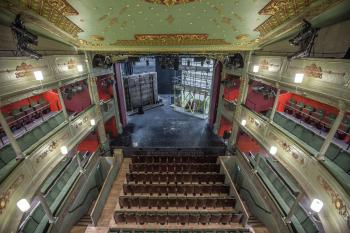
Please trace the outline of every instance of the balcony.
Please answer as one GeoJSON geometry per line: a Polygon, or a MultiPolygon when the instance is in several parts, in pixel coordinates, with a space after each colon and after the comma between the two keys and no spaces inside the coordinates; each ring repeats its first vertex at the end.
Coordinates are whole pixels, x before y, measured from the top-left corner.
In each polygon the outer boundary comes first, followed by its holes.
{"type": "MultiPolygon", "coordinates": [[[[268,151],[272,145],[277,148],[277,152],[274,158],[293,175],[293,176],[304,190],[306,194],[311,197],[317,197],[324,201],[324,206],[327,210],[328,216],[332,216],[334,224],[330,225],[323,225],[327,228],[333,229],[339,229],[339,232],[347,231],[347,223],[339,212],[338,208],[334,203],[333,195],[336,193],[342,202],[347,203],[349,199],[347,188],[343,183],[338,181],[343,178],[336,175],[337,174],[323,164],[329,161],[320,162],[301,145],[292,138],[287,135],[286,131],[268,123],[266,119],[259,116],[243,106],[241,118],[236,120],[240,123],[243,118],[247,122],[245,126],[240,125],[244,131],[251,135],[268,151]],[[319,190],[325,190],[322,192],[319,190]]],[[[325,221],[326,216],[320,215],[321,222],[325,221]]],[[[345,182],[349,180],[348,177],[345,182]]]]}

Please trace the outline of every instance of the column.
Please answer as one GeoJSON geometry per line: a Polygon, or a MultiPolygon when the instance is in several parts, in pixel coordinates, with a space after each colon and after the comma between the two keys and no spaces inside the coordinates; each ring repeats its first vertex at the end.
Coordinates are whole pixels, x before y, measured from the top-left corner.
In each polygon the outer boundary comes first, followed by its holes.
{"type": "Polygon", "coordinates": [[[303,192],[300,192],[294,202],[287,215],[284,219],[284,222],[287,223],[291,223],[291,219],[292,217],[295,213],[295,211],[296,211],[299,204],[299,203],[304,195],[303,192]]]}
{"type": "Polygon", "coordinates": [[[345,105],[342,103],[341,103],[339,108],[340,110],[325,140],[318,154],[317,155],[317,159],[320,160],[324,160],[325,158],[325,154],[335,135],[337,130],[339,127],[343,119],[345,113],[344,108],[345,110],[345,105]]]}
{"type": "Polygon", "coordinates": [[[59,85],[57,89],[58,94],[60,102],[62,107],[62,111],[64,115],[64,119],[68,122],[69,122],[69,116],[65,106],[64,101],[60,87],[61,85],[61,83],[59,83],[59,85]]]}
{"type": "Polygon", "coordinates": [[[223,99],[224,89],[221,84],[221,81],[225,79],[226,71],[225,73],[224,68],[222,71],[220,83],[220,89],[218,99],[218,105],[216,115],[216,120],[214,126],[214,131],[217,135],[218,134],[220,127],[221,123],[222,109],[223,103],[223,99]]]}
{"type": "Polygon", "coordinates": [[[53,215],[52,211],[51,211],[47,202],[44,196],[40,193],[36,196],[39,200],[39,201],[43,208],[45,213],[49,220],[49,223],[53,223],[57,222],[58,218],[53,215]]]}
{"type": "Polygon", "coordinates": [[[278,82],[277,84],[277,91],[273,107],[270,115],[269,120],[270,123],[273,122],[274,116],[275,115],[278,103],[279,96],[280,94],[280,90],[278,82]]]}
{"type": "Polygon", "coordinates": [[[254,167],[253,172],[256,173],[258,172],[258,168],[261,160],[261,156],[263,155],[259,154],[257,156],[256,163],[254,167]]]}
{"type": "Polygon", "coordinates": [[[245,58],[244,64],[245,66],[241,79],[239,94],[239,98],[238,98],[236,110],[234,116],[233,124],[233,128],[230,139],[229,140],[229,146],[227,147],[234,149],[238,136],[241,116],[242,106],[245,102],[247,97],[249,84],[249,80],[248,71],[249,69],[252,52],[253,51],[250,51],[245,58]]]}
{"type": "Polygon", "coordinates": [[[0,123],[9,141],[9,142],[13,149],[16,155],[16,159],[23,159],[24,157],[23,153],[18,144],[15,137],[14,136],[11,130],[8,125],[8,124],[1,111],[0,109],[0,123]]]}
{"type": "Polygon", "coordinates": [[[107,151],[109,150],[109,143],[107,140],[106,132],[104,126],[104,122],[103,117],[100,106],[100,102],[98,94],[97,86],[96,82],[97,78],[95,77],[91,77],[88,79],[88,83],[91,89],[90,95],[93,100],[92,104],[93,103],[95,104],[96,112],[96,119],[97,129],[99,137],[100,143],[103,149],[107,151]]]}
{"type": "Polygon", "coordinates": [[[118,134],[122,134],[123,130],[123,128],[120,121],[119,107],[118,100],[118,96],[116,90],[116,82],[117,81],[113,80],[113,98],[115,110],[114,109],[115,113],[115,117],[116,123],[118,134]]]}

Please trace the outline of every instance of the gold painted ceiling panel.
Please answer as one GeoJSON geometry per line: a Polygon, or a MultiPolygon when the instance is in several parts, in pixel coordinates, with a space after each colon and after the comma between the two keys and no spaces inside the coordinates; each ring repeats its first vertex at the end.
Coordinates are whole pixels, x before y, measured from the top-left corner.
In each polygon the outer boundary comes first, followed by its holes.
{"type": "Polygon", "coordinates": [[[34,11],[41,16],[45,18],[52,23],[62,30],[68,33],[74,37],[78,37],[78,33],[82,32],[84,31],[65,16],[79,15],[79,13],[65,0],[21,0],[21,4],[26,8],[34,11]]]}

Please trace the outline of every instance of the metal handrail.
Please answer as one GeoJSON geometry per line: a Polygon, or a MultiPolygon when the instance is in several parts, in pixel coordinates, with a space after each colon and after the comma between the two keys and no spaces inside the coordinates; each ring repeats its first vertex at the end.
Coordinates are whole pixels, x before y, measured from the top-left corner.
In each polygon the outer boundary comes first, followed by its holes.
{"type": "Polygon", "coordinates": [[[239,204],[240,204],[241,208],[241,210],[243,213],[244,218],[243,222],[243,226],[246,226],[249,220],[249,214],[241,198],[240,197],[238,192],[230,175],[221,157],[219,157],[219,160],[220,164],[224,171],[226,177],[227,177],[231,187],[232,187],[234,194],[237,199],[239,204]]]}
{"type": "Polygon", "coordinates": [[[268,214],[271,214],[271,211],[267,210],[261,206],[257,203],[249,190],[242,186],[240,186],[240,189],[247,192],[248,193],[250,198],[251,198],[255,205],[256,206],[263,211],[268,214]]]}

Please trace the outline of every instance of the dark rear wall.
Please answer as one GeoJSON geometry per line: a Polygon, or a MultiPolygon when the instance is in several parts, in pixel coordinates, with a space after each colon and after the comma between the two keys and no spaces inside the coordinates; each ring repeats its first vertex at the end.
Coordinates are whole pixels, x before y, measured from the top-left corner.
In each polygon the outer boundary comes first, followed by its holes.
{"type": "Polygon", "coordinates": [[[158,83],[158,93],[161,94],[173,94],[174,90],[173,89],[173,82],[175,77],[177,76],[181,76],[181,71],[177,71],[170,69],[161,69],[159,61],[159,59],[157,56],[156,61],[156,68],[158,83]]]}

